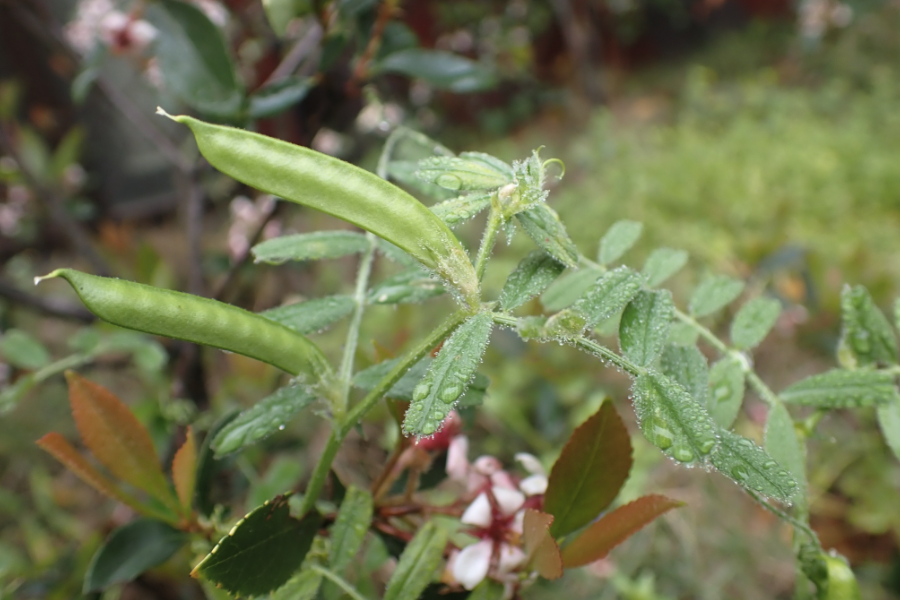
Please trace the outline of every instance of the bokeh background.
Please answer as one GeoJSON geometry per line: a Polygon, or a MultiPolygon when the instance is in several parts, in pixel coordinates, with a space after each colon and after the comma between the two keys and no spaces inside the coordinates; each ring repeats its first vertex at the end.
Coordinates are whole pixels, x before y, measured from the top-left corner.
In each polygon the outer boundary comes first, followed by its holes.
{"type": "MultiPolygon", "coordinates": [[[[900,288],[900,7],[896,0],[427,0],[396,2],[368,0],[188,0],[214,28],[173,22],[158,2],[118,0],[7,0],[0,3],[0,418],[0,598],[76,598],[90,557],[107,533],[133,515],[100,497],[38,450],[33,441],[52,430],[76,439],[59,365],[72,364],[128,401],[168,457],[185,423],[203,430],[228,409],[250,406],[279,382],[275,369],[240,357],[116,331],[93,320],[64,285],[33,286],[33,278],[61,265],[215,297],[258,311],[293,300],[351,290],[353,261],[257,266],[246,255],[252,242],[284,233],[342,226],[329,218],[294,205],[283,206],[218,174],[200,159],[185,130],[153,114],[156,106],[247,127],[373,168],[387,133],[400,124],[423,132],[456,151],[483,150],[510,162],[536,149],[566,162],[566,177],[552,188],[550,200],[580,247],[589,255],[608,226],[621,217],[644,222],[644,237],[626,259],[636,266],[656,246],[687,249],[692,261],[671,285],[682,303],[698,280],[712,270],[741,278],[786,306],[778,325],[755,356],[757,369],[774,390],[832,365],[839,332],[838,299],[843,283],[867,285],[881,306],[890,307],[900,288]],[[207,48],[230,62],[203,60],[207,48]]],[[[792,597],[793,568],[789,531],[721,476],[676,467],[647,444],[631,423],[637,462],[625,494],[663,493],[688,502],[617,549],[608,561],[529,590],[529,598],[757,600],[792,597]]],[[[826,546],[849,557],[867,600],[900,599],[900,467],[877,433],[872,413],[835,411],[825,418],[810,446],[811,520],[826,546]]],[[[551,459],[568,434],[609,395],[628,416],[627,379],[566,348],[528,345],[501,331],[486,358],[484,370],[493,381],[484,407],[466,417],[474,450],[507,459],[520,450],[551,459]]],[[[219,492],[237,513],[302,482],[311,470],[322,427],[303,419],[233,461],[219,492]]],[[[376,307],[364,326],[359,362],[372,363],[379,348],[396,349],[445,315],[452,303],[440,298],[422,306],[376,307]]],[[[187,575],[190,556],[180,556],[135,582],[106,592],[104,598],[203,598],[187,575]]],[[[349,443],[338,463],[349,478],[366,479],[393,435],[385,413],[375,412],[364,441],[349,443]]],[[[498,248],[485,285],[496,292],[530,243],[522,235],[498,248]]],[[[759,440],[764,407],[749,394],[736,430],[759,440]]],[[[319,336],[326,351],[339,353],[342,327],[319,336]]],[[[469,244],[477,243],[478,221],[458,233],[469,244]]]]}

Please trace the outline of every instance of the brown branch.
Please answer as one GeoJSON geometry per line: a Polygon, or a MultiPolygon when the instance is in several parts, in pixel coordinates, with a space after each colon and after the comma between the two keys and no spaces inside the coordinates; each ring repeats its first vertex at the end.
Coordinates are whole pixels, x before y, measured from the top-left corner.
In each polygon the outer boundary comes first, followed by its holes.
{"type": "Polygon", "coordinates": [[[384,0],[379,7],[377,16],[372,30],[372,34],[363,53],[360,57],[356,64],[351,78],[347,86],[357,86],[367,78],[369,65],[381,45],[383,34],[387,24],[395,12],[398,4],[398,0],[384,0]]]}

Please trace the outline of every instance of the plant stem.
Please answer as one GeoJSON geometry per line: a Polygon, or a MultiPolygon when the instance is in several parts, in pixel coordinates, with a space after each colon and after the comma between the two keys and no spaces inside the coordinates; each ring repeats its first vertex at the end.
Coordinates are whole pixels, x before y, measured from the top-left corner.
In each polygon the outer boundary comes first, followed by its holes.
{"type": "Polygon", "coordinates": [[[360,261],[356,282],[354,297],[355,306],[347,334],[339,375],[338,406],[335,407],[335,419],[340,423],[344,416],[348,403],[351,379],[353,374],[354,359],[358,343],[359,331],[363,313],[365,309],[369,279],[377,245],[377,237],[368,231],[365,236],[369,244],[360,261]]]}
{"type": "Polygon", "coordinates": [[[410,368],[461,324],[469,315],[468,310],[459,310],[448,317],[446,321],[407,353],[394,367],[357,405],[352,408],[340,424],[335,424],[312,475],[301,505],[300,514],[306,514],[314,505],[320,494],[334,459],[344,437],[410,368]]]}
{"type": "Polygon", "coordinates": [[[314,563],[310,568],[319,573],[336,584],[338,586],[350,597],[354,600],[367,600],[354,587],[337,574],[332,571],[314,563]]]}
{"type": "Polygon", "coordinates": [[[487,261],[492,251],[495,244],[498,232],[503,220],[502,212],[494,200],[491,208],[488,221],[476,259],[475,264],[476,275],[479,281],[482,280],[486,266],[487,261]]]}
{"type": "Polygon", "coordinates": [[[820,545],[819,539],[813,530],[806,524],[796,519],[790,515],[771,504],[756,492],[752,490],[746,489],[747,493],[751,495],[756,501],[773,514],[782,520],[790,524],[796,529],[802,532],[808,536],[812,542],[818,546],[820,545]]]}

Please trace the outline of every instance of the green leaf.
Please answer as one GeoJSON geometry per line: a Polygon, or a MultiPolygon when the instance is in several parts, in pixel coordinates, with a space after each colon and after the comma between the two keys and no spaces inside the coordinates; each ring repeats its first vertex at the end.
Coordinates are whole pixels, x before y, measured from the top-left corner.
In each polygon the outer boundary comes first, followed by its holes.
{"type": "Polygon", "coordinates": [[[320,332],[335,322],[351,314],[356,306],[356,301],[352,295],[337,295],[313,299],[267,310],[259,314],[264,317],[279,323],[304,335],[320,332]]]}
{"type": "Polygon", "coordinates": [[[659,373],[650,371],[637,377],[633,388],[634,406],[642,432],[649,441],[679,462],[688,463],[707,455],[716,445],[716,432],[713,421],[703,407],[682,387],[659,373]]]}
{"type": "Polygon", "coordinates": [[[300,480],[307,466],[306,461],[299,461],[296,456],[284,454],[276,456],[268,465],[263,476],[252,482],[244,504],[250,506],[260,506],[268,500],[293,488],[300,480]]]}
{"type": "Polygon", "coordinates": [[[790,503],[798,484],[789,472],[775,461],[767,452],[748,439],[725,429],[720,429],[718,433],[719,441],[710,458],[712,463],[717,469],[740,485],[768,497],[774,497],[783,502],[790,503]]]}
{"type": "Polygon", "coordinates": [[[201,576],[234,595],[260,595],[275,590],[287,582],[302,563],[320,526],[322,519],[318,512],[312,511],[299,521],[289,515],[288,495],[277,497],[252,511],[240,521],[192,571],[192,577],[201,576]]]}
{"type": "Polygon", "coordinates": [[[276,116],[295,106],[301,102],[315,86],[315,80],[311,78],[288,77],[266,86],[254,92],[249,99],[249,117],[254,120],[276,116]]]}
{"type": "Polygon", "coordinates": [[[486,578],[479,584],[475,588],[467,597],[466,600],[503,600],[505,590],[503,584],[491,579],[486,578]]]}
{"type": "Polygon", "coordinates": [[[237,410],[227,413],[217,420],[207,432],[199,449],[197,472],[195,487],[195,504],[201,514],[207,516],[211,515],[214,509],[214,503],[211,498],[214,476],[222,464],[215,457],[211,445],[217,434],[238,415],[237,410]]]}
{"type": "Polygon", "coordinates": [[[24,369],[37,370],[49,364],[51,359],[49,352],[41,342],[29,333],[18,329],[9,329],[0,336],[0,354],[13,366],[24,369]]]}
{"type": "Polygon", "coordinates": [[[59,269],[40,279],[61,277],[69,282],[89,310],[102,319],[125,328],[189,341],[230,351],[268,363],[294,375],[308,375],[317,380],[330,375],[331,367],[317,346],[303,336],[270,320],[232,305],[201,297],[113,278],[100,277],[68,269],[59,269]]]}
{"type": "Polygon", "coordinates": [[[456,226],[474,217],[485,209],[489,207],[491,202],[491,194],[471,194],[450,199],[430,207],[430,210],[451,228],[456,226]]]}
{"type": "Polygon", "coordinates": [[[667,341],[671,344],[686,346],[695,345],[699,339],[699,334],[695,327],[687,323],[676,321],[670,327],[667,341]]]}
{"type": "Polygon", "coordinates": [[[417,303],[445,294],[445,289],[441,282],[431,277],[417,266],[408,269],[388,278],[372,287],[368,293],[368,304],[390,304],[417,303]]]}
{"type": "Polygon", "coordinates": [[[255,443],[283,428],[285,424],[316,400],[316,395],[302,385],[289,385],[283,387],[245,411],[219,431],[212,443],[216,457],[221,457],[255,443]]]}
{"type": "Polygon", "coordinates": [[[802,508],[807,505],[807,484],[805,460],[805,451],[797,435],[793,420],[785,407],[781,402],[769,408],[765,431],[765,449],[777,463],[787,469],[798,485],[794,492],[794,501],[802,508]]]}
{"type": "Polygon", "coordinates": [[[516,214],[516,218],[522,226],[527,235],[532,238],[536,245],[564,265],[571,267],[577,266],[579,254],[577,247],[569,237],[557,214],[547,204],[541,203],[529,209],[516,214]]]}
{"type": "Polygon", "coordinates": [[[608,319],[621,312],[640,292],[642,285],[641,276],[627,267],[620,267],[605,273],[589,287],[571,308],[585,317],[586,326],[591,329],[597,324],[608,319]]]}
{"type": "MultiPolygon", "coordinates": [[[[411,401],[414,390],[426,373],[433,360],[429,357],[425,357],[408,370],[392,387],[385,396],[392,399],[411,401]]],[[[370,391],[386,376],[390,373],[400,359],[389,359],[360,371],[355,374],[352,381],[354,386],[365,391],[370,391]]],[[[483,373],[476,373],[466,392],[458,401],[458,406],[470,406],[480,404],[485,394],[490,381],[483,373]]]]}
{"type": "Polygon", "coordinates": [[[335,522],[331,529],[331,544],[329,550],[328,563],[334,571],[340,572],[350,565],[361,546],[372,520],[373,510],[373,498],[369,492],[351,485],[347,489],[335,522]]]}
{"type": "Polygon", "coordinates": [[[268,22],[278,37],[285,37],[288,24],[294,19],[300,17],[305,16],[314,10],[313,2],[310,0],[264,0],[262,2],[268,22]]]}
{"type": "Polygon", "coordinates": [[[673,344],[669,344],[665,348],[660,358],[660,366],[662,373],[683,387],[701,405],[707,405],[709,372],[706,358],[695,345],[686,346],[673,344]]]}
{"type": "Polygon", "coordinates": [[[363,252],[369,247],[369,243],[365,235],[350,231],[317,231],[317,232],[289,235],[271,239],[254,246],[252,250],[257,263],[279,264],[289,261],[299,261],[337,258],[363,252]]]}
{"type": "Polygon", "coordinates": [[[684,503],[659,495],[647,495],[639,498],[606,514],[590,526],[562,550],[563,564],[565,568],[574,568],[586,565],[606,557],[611,550],[658,517],[669,510],[682,506],[684,503]]]}
{"type": "Polygon", "coordinates": [[[422,526],[404,550],[400,558],[396,568],[388,583],[383,600],[417,600],[424,589],[431,583],[442,560],[442,556],[448,540],[447,532],[430,521],[422,526]]]}
{"type": "Polygon", "coordinates": [[[438,355],[431,364],[427,373],[413,391],[411,402],[404,421],[403,430],[406,435],[427,436],[436,432],[454,404],[467,389],[476,371],[488,344],[493,324],[492,315],[488,310],[472,316],[461,325],[444,344],[438,355]]]}
{"type": "Polygon", "coordinates": [[[452,191],[480,191],[495,190],[512,182],[513,176],[511,168],[497,159],[480,153],[464,153],[457,157],[441,156],[433,156],[420,160],[418,164],[417,176],[424,181],[452,191]]]}
{"type": "Polygon", "coordinates": [[[205,13],[194,5],[177,0],[162,0],[147,6],[147,16],[159,32],[154,44],[156,56],[166,86],[185,102],[205,114],[218,117],[233,117],[240,111],[243,96],[227,46],[218,27],[209,20],[205,13]]]}
{"type": "Polygon", "coordinates": [[[563,265],[542,251],[537,250],[529,253],[509,276],[501,292],[499,299],[501,310],[510,311],[522,305],[545,290],[565,269],[563,265]]]}
{"type": "Polygon", "coordinates": [[[900,399],[895,398],[892,402],[886,403],[878,406],[877,411],[877,419],[883,436],[885,441],[896,457],[900,460],[900,399]]]}
{"type": "Polygon", "coordinates": [[[745,372],[742,364],[733,357],[728,356],[721,359],[712,365],[709,376],[709,391],[707,406],[709,412],[716,424],[723,428],[730,428],[739,413],[743,401],[745,384],[745,372]]]}
{"type": "Polygon", "coordinates": [[[566,443],[549,476],[548,485],[544,498],[544,511],[552,515],[554,520],[550,528],[552,535],[557,538],[568,534],[588,524],[612,503],[627,479],[632,465],[632,448],[628,431],[615,409],[613,403],[607,399],[601,405],[598,411],[574,431],[566,443]]]}
{"type": "Polygon", "coordinates": [[[667,280],[679,271],[686,265],[688,258],[688,253],[683,250],[678,250],[667,248],[660,248],[653,251],[645,262],[642,273],[645,278],[647,287],[656,287],[667,280]]]}
{"type": "Polygon", "coordinates": [[[243,130],[208,124],[186,116],[176,116],[171,118],[190,127],[195,136],[201,153],[214,167],[243,183],[286,200],[309,206],[342,219],[369,231],[402,249],[455,287],[470,306],[477,306],[480,301],[480,285],[472,263],[465,249],[449,228],[424,205],[404,191],[374,174],[329,156],[279,140],[243,130]]]}
{"type": "Polygon", "coordinates": [[[711,314],[723,308],[735,300],[742,292],[744,288],[744,282],[726,276],[715,275],[706,278],[695,290],[689,303],[689,311],[695,317],[700,318],[711,314]]]}
{"type": "Polygon", "coordinates": [[[601,269],[589,268],[580,268],[582,269],[568,271],[555,281],[541,296],[541,303],[546,311],[555,312],[568,307],[574,303],[585,294],[604,273],[601,269]]]}
{"type": "Polygon", "coordinates": [[[476,62],[462,56],[442,51],[419,48],[411,48],[392,53],[379,62],[373,65],[372,73],[395,73],[421,79],[436,87],[449,90],[456,93],[470,93],[488,90],[497,85],[497,79],[493,72],[476,62]]]}
{"type": "Polygon", "coordinates": [[[633,247],[640,237],[643,231],[643,224],[639,222],[628,220],[620,220],[613,224],[606,233],[601,240],[598,256],[598,262],[604,265],[608,265],[619,259],[629,250],[633,247]]]}
{"type": "Polygon", "coordinates": [[[853,408],[894,402],[898,397],[893,375],[889,372],[869,370],[851,370],[836,369],[823,373],[813,375],[790,386],[779,394],[784,402],[812,406],[824,409],[853,408]]]}
{"type": "Polygon", "coordinates": [[[847,348],[855,359],[856,366],[868,366],[880,363],[887,364],[895,364],[898,359],[896,338],[888,320],[875,304],[866,288],[862,286],[851,287],[845,286],[841,298],[843,328],[841,346],[847,348]]]}
{"type": "Polygon", "coordinates": [[[744,304],[739,310],[732,321],[730,333],[732,344],[740,350],[749,350],[758,345],[768,334],[776,322],[781,312],[781,303],[772,298],[756,297],[744,304]]]}
{"type": "Polygon", "coordinates": [[[299,574],[293,577],[285,584],[272,593],[269,600],[315,600],[318,594],[323,578],[322,572],[311,568],[302,570],[299,574]]]}
{"type": "Polygon", "coordinates": [[[659,357],[667,340],[669,328],[673,319],[674,307],[671,294],[668,290],[654,291],[641,290],[627,306],[622,315],[619,330],[619,341],[622,352],[630,360],[641,367],[648,367],[659,357]]]}
{"type": "Polygon", "coordinates": [[[83,593],[87,594],[102,590],[113,584],[130,581],[148,570],[165,562],[189,541],[189,536],[165,523],[150,518],[140,518],[123,526],[116,528],[94,555],[88,567],[84,582],[83,593]]]}

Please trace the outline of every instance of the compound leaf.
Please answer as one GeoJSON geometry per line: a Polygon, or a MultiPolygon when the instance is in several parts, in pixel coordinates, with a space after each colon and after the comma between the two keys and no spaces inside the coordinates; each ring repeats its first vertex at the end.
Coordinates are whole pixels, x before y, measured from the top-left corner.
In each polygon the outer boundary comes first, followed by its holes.
{"type": "Polygon", "coordinates": [[[608,230],[601,240],[598,257],[598,262],[604,265],[607,265],[617,260],[633,247],[640,237],[643,231],[643,224],[639,222],[628,220],[620,220],[613,224],[608,230]]]}
{"type": "Polygon", "coordinates": [[[489,207],[491,202],[491,194],[470,194],[450,199],[431,206],[430,210],[451,228],[456,226],[474,217],[485,209],[489,207]]]}
{"type": "Polygon", "coordinates": [[[543,292],[563,271],[565,267],[543,251],[537,250],[528,254],[518,265],[508,278],[501,292],[499,299],[501,309],[507,311],[513,310],[543,292]]]}
{"type": "Polygon", "coordinates": [[[712,365],[709,375],[709,391],[707,406],[709,412],[716,424],[723,428],[730,428],[739,413],[743,401],[745,384],[745,374],[743,366],[739,361],[727,355],[712,365]]]}
{"type": "Polygon", "coordinates": [[[477,153],[466,153],[458,157],[438,156],[429,157],[419,161],[417,175],[422,180],[453,191],[479,191],[494,190],[512,182],[513,175],[510,167],[488,155],[477,153]]]}
{"type": "Polygon", "coordinates": [[[740,350],[747,350],[755,347],[766,337],[776,322],[781,312],[781,303],[772,298],[756,297],[747,302],[739,309],[732,322],[730,332],[732,344],[740,350]]]}
{"type": "Polygon", "coordinates": [[[769,408],[765,431],[765,449],[777,463],[787,469],[798,485],[794,493],[794,501],[802,507],[806,506],[807,501],[806,497],[807,489],[806,480],[805,452],[800,442],[792,419],[786,408],[781,402],[769,408]]]}
{"type": "Polygon", "coordinates": [[[417,303],[444,294],[445,290],[441,282],[430,277],[418,267],[412,267],[393,276],[379,283],[368,291],[368,304],[388,304],[417,303]]]}
{"type": "Polygon", "coordinates": [[[744,285],[742,281],[721,275],[713,275],[703,280],[693,293],[689,303],[689,310],[692,315],[699,318],[709,315],[723,308],[736,299],[744,289],[744,285]]]}
{"type": "Polygon", "coordinates": [[[710,458],[712,463],[717,469],[740,485],[768,497],[774,497],[783,502],[790,502],[797,487],[797,482],[789,472],[775,461],[768,453],[750,440],[728,430],[719,429],[719,441],[710,458]]]}
{"type": "Polygon", "coordinates": [[[682,386],[701,405],[707,405],[709,378],[709,372],[706,358],[695,345],[668,344],[664,349],[660,359],[660,368],[663,374],[682,386]]]}
{"type": "Polygon", "coordinates": [[[643,268],[642,273],[646,281],[646,285],[651,288],[660,285],[678,272],[686,265],[688,258],[688,254],[686,251],[667,248],[660,248],[653,251],[646,260],[643,268]]]}
{"type": "Polygon", "coordinates": [[[871,370],[851,370],[836,369],[823,373],[813,375],[790,386],[779,394],[784,402],[812,406],[825,409],[852,408],[894,402],[898,397],[893,375],[888,372],[871,370]]]}
{"type": "Polygon", "coordinates": [[[896,338],[888,320],[875,304],[866,288],[862,286],[845,286],[841,298],[843,329],[841,343],[841,347],[850,351],[855,360],[856,366],[870,366],[878,363],[895,364],[898,359],[896,338]]]}
{"type": "Polygon", "coordinates": [[[305,301],[270,309],[259,314],[264,317],[279,323],[299,333],[306,335],[322,331],[335,322],[351,314],[356,306],[355,298],[350,295],[334,295],[305,301]]]}
{"type": "Polygon", "coordinates": [[[651,291],[641,289],[625,308],[621,318],[619,329],[619,341],[622,352],[630,360],[641,367],[648,367],[659,357],[666,343],[674,312],[674,306],[671,293],[667,290],[651,291]]]}
{"type": "Polygon", "coordinates": [[[561,263],[569,267],[577,266],[579,255],[577,247],[569,237],[557,214],[550,207],[543,203],[539,203],[531,208],[516,214],[516,218],[522,226],[527,235],[532,238],[536,245],[561,263]]]}
{"type": "Polygon", "coordinates": [[[253,247],[252,251],[257,263],[279,264],[289,261],[300,261],[338,258],[349,255],[364,252],[370,245],[365,235],[350,231],[318,231],[314,232],[283,236],[267,240],[253,247]]]}
{"type": "Polygon", "coordinates": [[[587,328],[592,328],[598,323],[610,318],[622,311],[630,301],[638,295],[642,286],[642,281],[640,275],[627,267],[620,267],[603,274],[589,287],[571,309],[584,316],[587,328]]]}
{"type": "Polygon", "coordinates": [[[541,296],[541,303],[546,311],[555,312],[570,306],[585,294],[604,273],[603,270],[587,267],[576,270],[569,271],[556,280],[541,296]]]}

